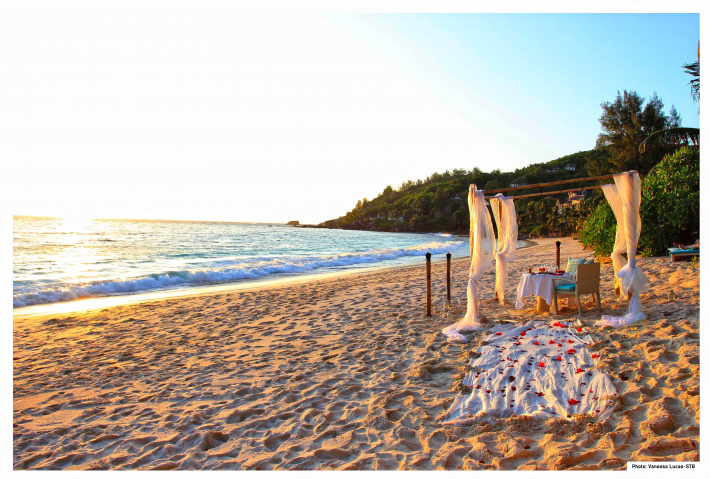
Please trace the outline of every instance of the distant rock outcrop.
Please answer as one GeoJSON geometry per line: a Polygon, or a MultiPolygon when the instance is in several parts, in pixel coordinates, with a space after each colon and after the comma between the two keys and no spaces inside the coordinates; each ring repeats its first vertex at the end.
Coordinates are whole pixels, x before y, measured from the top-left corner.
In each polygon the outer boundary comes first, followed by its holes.
{"type": "Polygon", "coordinates": [[[299,226],[299,221],[297,221],[293,220],[295,221],[290,221],[286,224],[288,225],[295,226],[299,226]]]}

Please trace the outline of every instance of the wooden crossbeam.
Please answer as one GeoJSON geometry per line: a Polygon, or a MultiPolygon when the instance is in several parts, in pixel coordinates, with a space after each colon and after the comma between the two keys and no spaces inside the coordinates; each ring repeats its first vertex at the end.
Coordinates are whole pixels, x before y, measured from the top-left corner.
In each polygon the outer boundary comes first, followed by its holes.
{"type": "MultiPolygon", "coordinates": [[[[614,175],[602,175],[604,176],[591,177],[574,179],[564,180],[554,182],[544,183],[514,187],[500,189],[488,190],[484,192],[488,194],[499,193],[523,189],[551,186],[553,186],[576,182],[588,181],[601,180],[606,179],[613,178],[614,175]]],[[[587,189],[589,188],[577,188],[574,190],[587,189]]],[[[575,191],[573,190],[567,190],[570,191],[575,191]]]]}
{"type": "MultiPolygon", "coordinates": [[[[516,199],[532,197],[551,195],[571,192],[576,191],[593,189],[597,189],[603,187],[600,185],[593,186],[589,186],[579,187],[571,189],[561,190],[549,192],[544,192],[527,194],[523,195],[511,196],[511,198],[516,199]]],[[[495,196],[486,196],[485,199],[488,200],[495,198],[495,196]]]]}

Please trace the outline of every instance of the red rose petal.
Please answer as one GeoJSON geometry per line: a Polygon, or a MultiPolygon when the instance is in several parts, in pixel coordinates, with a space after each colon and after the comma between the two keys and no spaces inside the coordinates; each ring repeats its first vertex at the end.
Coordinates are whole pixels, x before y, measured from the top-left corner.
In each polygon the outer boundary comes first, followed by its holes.
{"type": "Polygon", "coordinates": [[[574,349],[570,349],[566,352],[569,354],[573,354],[577,351],[574,349]]]}
{"type": "Polygon", "coordinates": [[[568,339],[568,343],[574,343],[574,341],[570,339],[568,339]]]}
{"type": "Polygon", "coordinates": [[[525,336],[526,334],[526,332],[524,331],[522,332],[521,332],[520,336],[525,336]]]}
{"type": "Polygon", "coordinates": [[[584,370],[580,368],[578,368],[576,372],[576,373],[580,373],[584,372],[584,370]]]}
{"type": "Polygon", "coordinates": [[[496,335],[502,335],[502,332],[496,332],[496,335]]]}
{"type": "Polygon", "coordinates": [[[568,401],[571,405],[575,405],[579,403],[579,401],[577,401],[573,398],[572,398],[568,401]]]}
{"type": "Polygon", "coordinates": [[[544,396],[544,393],[543,392],[539,392],[536,394],[540,397],[544,396]]]}
{"type": "Polygon", "coordinates": [[[550,340],[549,343],[549,344],[553,344],[556,342],[554,340],[550,340]]]}
{"type": "Polygon", "coordinates": [[[539,345],[539,343],[540,342],[536,341],[535,340],[534,345],[539,345]]]}
{"type": "Polygon", "coordinates": [[[545,363],[543,362],[539,362],[538,367],[545,367],[545,363]]]}
{"type": "Polygon", "coordinates": [[[598,354],[594,354],[590,357],[595,358],[596,358],[600,356],[598,354]]]}
{"type": "Polygon", "coordinates": [[[582,332],[582,328],[577,328],[576,331],[578,332],[582,332]]]}

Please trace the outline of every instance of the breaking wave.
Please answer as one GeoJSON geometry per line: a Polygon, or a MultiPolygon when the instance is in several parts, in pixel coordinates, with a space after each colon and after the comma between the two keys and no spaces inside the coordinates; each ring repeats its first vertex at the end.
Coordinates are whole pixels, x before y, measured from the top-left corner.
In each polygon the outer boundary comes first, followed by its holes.
{"type": "Polygon", "coordinates": [[[464,245],[465,241],[448,241],[423,244],[401,249],[383,249],[319,256],[276,256],[215,262],[199,268],[153,274],[132,278],[57,285],[51,288],[34,287],[14,295],[13,300],[13,308],[40,304],[44,304],[90,297],[123,294],[132,294],[169,288],[252,280],[277,275],[295,275],[336,270],[424,255],[428,251],[435,255],[458,249],[464,245]]]}

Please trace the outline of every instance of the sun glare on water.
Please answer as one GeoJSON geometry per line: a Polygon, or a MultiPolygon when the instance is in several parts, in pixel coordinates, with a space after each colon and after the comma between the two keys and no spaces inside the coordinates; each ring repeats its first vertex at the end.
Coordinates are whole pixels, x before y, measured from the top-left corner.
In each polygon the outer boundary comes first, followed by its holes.
{"type": "Polygon", "coordinates": [[[72,215],[70,216],[66,216],[62,218],[62,222],[58,230],[63,233],[83,233],[89,230],[92,225],[92,219],[85,216],[72,215]]]}
{"type": "Polygon", "coordinates": [[[61,219],[62,223],[58,226],[57,231],[63,238],[63,246],[56,258],[57,266],[66,273],[67,278],[73,278],[74,281],[81,281],[86,279],[86,272],[97,259],[95,254],[90,248],[86,248],[83,244],[87,239],[86,235],[92,231],[93,227],[93,220],[84,216],[68,216],[61,219]]]}

